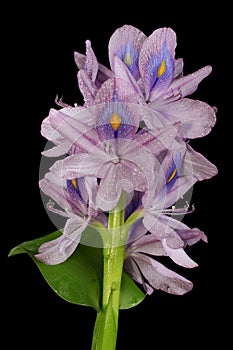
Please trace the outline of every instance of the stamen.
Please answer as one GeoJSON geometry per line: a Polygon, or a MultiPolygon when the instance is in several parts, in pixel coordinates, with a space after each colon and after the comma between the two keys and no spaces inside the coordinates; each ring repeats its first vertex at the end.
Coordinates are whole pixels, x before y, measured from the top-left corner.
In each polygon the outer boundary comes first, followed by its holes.
{"type": "MultiPolygon", "coordinates": [[[[47,206],[47,209],[50,210],[50,211],[65,217],[69,217],[69,215],[64,211],[54,208],[55,203],[53,201],[49,200],[49,201],[46,206],[47,206]]],[[[68,207],[67,209],[69,209],[68,207]]]]}
{"type": "Polygon", "coordinates": [[[167,209],[156,209],[153,211],[157,214],[175,215],[184,215],[188,214],[193,213],[195,209],[194,205],[192,205],[191,209],[189,209],[190,207],[189,203],[187,201],[186,204],[183,208],[177,208],[173,205],[171,208],[167,209]]]}
{"type": "Polygon", "coordinates": [[[70,105],[65,103],[62,101],[62,97],[60,98],[59,99],[57,94],[55,98],[55,103],[61,107],[65,108],[66,107],[72,107],[70,105]]]}

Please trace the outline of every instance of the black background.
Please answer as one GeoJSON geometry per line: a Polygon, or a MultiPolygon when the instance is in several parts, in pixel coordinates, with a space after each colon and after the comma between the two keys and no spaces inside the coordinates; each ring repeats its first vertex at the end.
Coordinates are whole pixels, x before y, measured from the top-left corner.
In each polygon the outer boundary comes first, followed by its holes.
{"type": "Polygon", "coordinates": [[[193,227],[200,227],[209,238],[209,243],[199,242],[189,250],[189,255],[200,265],[196,269],[182,271],[183,275],[193,281],[195,288],[184,296],[174,296],[158,291],[147,297],[140,305],[128,310],[120,311],[117,349],[154,349],[176,347],[183,350],[191,347],[210,346],[213,341],[221,343],[224,350],[228,336],[226,318],[230,316],[229,285],[231,284],[227,251],[232,230],[230,225],[231,209],[227,209],[226,199],[232,187],[229,182],[230,176],[225,175],[227,136],[230,115],[226,113],[225,92],[230,63],[229,54],[229,8],[221,2],[221,6],[205,8],[196,2],[185,6],[177,3],[172,6],[165,2],[132,4],[107,3],[94,5],[87,3],[65,4],[47,5],[37,4],[14,6],[2,12],[6,20],[2,30],[2,87],[5,95],[2,101],[2,126],[2,145],[4,155],[2,161],[2,196],[3,206],[1,238],[1,313],[3,341],[13,349],[19,344],[26,350],[38,346],[54,349],[64,343],[67,349],[73,348],[85,350],[90,348],[96,313],[91,308],[69,304],[57,296],[44,281],[38,269],[26,254],[7,258],[9,250],[21,242],[33,239],[51,232],[55,229],[44,209],[38,187],[40,158],[46,142],[40,133],[41,122],[48,115],[49,109],[56,106],[54,101],[57,93],[68,104],[82,103],[82,97],[77,84],[77,69],[73,57],[74,51],[85,53],[85,41],[89,39],[99,62],[109,67],[107,46],[109,38],[116,29],[125,24],[134,25],[148,36],[156,29],[164,26],[171,27],[177,34],[176,58],[184,57],[184,73],[188,74],[208,64],[212,65],[213,72],[199,84],[199,89],[191,96],[218,107],[217,124],[208,136],[191,141],[191,145],[205,156],[218,167],[219,173],[216,177],[195,185],[192,199],[196,208],[195,212],[183,221],[193,227]]]}

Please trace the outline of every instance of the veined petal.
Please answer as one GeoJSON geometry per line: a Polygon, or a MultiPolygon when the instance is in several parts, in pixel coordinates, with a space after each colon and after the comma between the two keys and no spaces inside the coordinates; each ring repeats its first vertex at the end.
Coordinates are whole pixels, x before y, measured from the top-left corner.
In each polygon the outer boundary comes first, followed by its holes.
{"type": "Polygon", "coordinates": [[[145,96],[146,100],[153,100],[155,95],[161,91],[166,90],[170,84],[173,78],[174,74],[174,68],[176,41],[176,35],[174,31],[170,28],[164,28],[166,27],[155,30],[144,42],[139,56],[139,68],[144,86],[145,90],[145,96]]]}
{"type": "Polygon", "coordinates": [[[113,100],[115,92],[115,80],[113,79],[108,79],[103,83],[99,89],[96,94],[94,103],[97,105],[101,106],[102,109],[104,105],[106,103],[114,102],[113,101],[113,100]]]}
{"type": "Polygon", "coordinates": [[[215,109],[206,103],[202,101],[189,99],[187,98],[183,98],[179,100],[169,103],[169,99],[165,104],[156,107],[154,103],[150,105],[152,109],[156,109],[157,113],[158,113],[169,121],[170,123],[181,122],[181,127],[179,131],[179,135],[184,138],[192,138],[203,137],[209,133],[216,122],[216,113],[215,109]]]}
{"type": "Polygon", "coordinates": [[[192,282],[183,277],[167,268],[160,263],[150,257],[143,254],[137,253],[133,253],[130,258],[135,260],[141,272],[145,278],[154,289],[160,289],[168,293],[178,295],[182,295],[190,291],[193,287],[192,282]]]}
{"type": "Polygon", "coordinates": [[[34,257],[46,264],[52,265],[56,265],[62,263],[70,257],[77,247],[81,238],[81,234],[85,229],[88,223],[87,220],[82,222],[74,218],[68,219],[66,224],[62,235],[56,239],[45,243],[40,246],[38,250],[38,254],[34,257]]]}
{"type": "Polygon", "coordinates": [[[216,166],[206,159],[203,155],[196,151],[188,144],[187,145],[187,153],[181,169],[181,174],[188,174],[194,176],[198,181],[202,181],[203,180],[208,179],[214,176],[218,173],[218,170],[216,166]]]}
{"type": "MultiPolygon", "coordinates": [[[[184,247],[187,245],[191,245],[201,240],[207,243],[207,237],[204,233],[204,232],[197,228],[192,229],[185,224],[178,220],[177,220],[170,216],[164,215],[160,215],[160,220],[167,228],[168,226],[170,231],[172,228],[176,233],[182,240],[184,243],[184,247]]],[[[170,248],[175,248],[170,243],[172,242],[166,241],[170,248]]]]}
{"type": "Polygon", "coordinates": [[[162,240],[158,239],[155,235],[151,234],[144,234],[143,236],[139,237],[139,239],[132,241],[127,248],[127,254],[131,254],[132,252],[150,254],[150,255],[159,256],[167,255],[162,244],[162,240]]]}
{"type": "Polygon", "coordinates": [[[94,85],[97,76],[98,70],[98,62],[93,50],[91,46],[91,42],[92,41],[88,40],[86,42],[86,59],[84,68],[94,85]]]}
{"type": "Polygon", "coordinates": [[[115,56],[114,59],[114,69],[116,84],[116,90],[121,101],[134,102],[144,103],[144,97],[140,88],[138,85],[136,80],[124,62],[117,56],[115,56]]]}
{"type": "MultiPolygon", "coordinates": [[[[162,240],[162,239],[166,239],[169,246],[174,249],[181,248],[185,245],[183,241],[177,233],[175,229],[170,224],[170,217],[162,214],[159,214],[150,210],[144,213],[143,223],[149,232],[153,234],[155,238],[162,240]]],[[[178,227],[180,222],[176,220],[172,220],[177,221],[176,226],[177,227],[178,227]]]]}
{"type": "Polygon", "coordinates": [[[184,267],[189,268],[193,268],[198,266],[198,264],[191,259],[184,250],[183,248],[173,249],[168,246],[166,242],[166,239],[163,239],[162,242],[164,249],[167,255],[177,264],[184,267]]]}
{"type": "MultiPolygon", "coordinates": [[[[103,65],[99,63],[98,64],[98,71],[97,76],[95,82],[96,87],[99,88],[105,80],[115,77],[112,71],[103,65]]],[[[86,60],[86,55],[82,54],[78,52],[74,52],[74,59],[77,66],[79,70],[84,69],[85,64],[86,60]]]]}
{"type": "Polygon", "coordinates": [[[212,72],[212,68],[209,64],[193,73],[184,76],[178,77],[172,81],[170,86],[164,90],[158,90],[155,95],[150,97],[151,106],[153,109],[155,105],[159,106],[160,102],[162,106],[165,102],[173,102],[178,100],[195,92],[200,82],[212,72]]]}
{"type": "MultiPolygon", "coordinates": [[[[94,152],[94,154],[90,154],[87,153],[83,154],[75,154],[68,157],[63,160],[62,167],[58,169],[60,174],[63,178],[69,179],[80,178],[78,177],[89,176],[97,176],[98,173],[105,162],[109,160],[106,154],[106,158],[101,157],[100,153],[98,157],[94,152]]],[[[52,171],[56,172],[57,168],[56,163],[49,169],[52,171]]],[[[104,152],[102,156],[105,156],[104,152]]]]}
{"type": "MultiPolygon", "coordinates": [[[[66,213],[61,215],[73,217],[76,215],[82,216],[87,214],[87,203],[88,199],[83,190],[82,191],[79,196],[74,196],[71,192],[66,180],[62,178],[62,169],[63,161],[59,159],[53,166],[49,172],[45,174],[44,178],[39,181],[39,186],[43,193],[51,198],[62,208],[63,208],[66,213]],[[56,171],[52,170],[56,168],[56,171]]],[[[53,206],[48,206],[48,209],[59,214],[61,214],[58,209],[53,208],[53,206]]]]}
{"type": "Polygon", "coordinates": [[[178,229],[177,232],[186,245],[184,246],[188,245],[190,246],[196,243],[201,240],[206,243],[208,243],[208,239],[204,232],[197,228],[191,228],[193,229],[188,228],[184,229],[180,228],[182,229],[178,229]]]}
{"type": "MultiPolygon", "coordinates": [[[[86,108],[82,107],[73,107],[69,106],[58,110],[51,108],[48,116],[43,121],[41,127],[41,134],[56,145],[54,148],[45,150],[42,154],[48,156],[59,156],[63,154],[67,154],[69,152],[73,145],[74,140],[71,137],[67,138],[62,132],[61,134],[60,128],[56,125],[60,125],[61,121],[58,117],[62,115],[65,120],[73,119],[77,124],[80,118],[80,122],[85,124],[87,128],[91,128],[94,122],[93,115],[89,112],[88,112],[86,108]]],[[[82,149],[81,145],[79,148],[82,149]]]]}
{"type": "Polygon", "coordinates": [[[180,123],[178,122],[161,128],[157,128],[146,132],[143,131],[145,130],[140,131],[135,135],[134,140],[137,144],[144,147],[150,152],[155,155],[158,155],[161,151],[166,150],[171,148],[175,150],[175,148],[176,144],[180,149],[180,145],[179,145],[174,141],[178,131],[180,128],[180,123]]]}
{"type": "Polygon", "coordinates": [[[114,56],[117,55],[126,65],[136,80],[139,78],[138,59],[140,50],[142,45],[146,38],[145,34],[137,28],[130,25],[124,25],[116,30],[112,35],[109,41],[109,56],[110,66],[114,72],[114,56]]]}
{"type": "Polygon", "coordinates": [[[99,63],[99,68],[96,81],[95,83],[98,89],[101,86],[103,82],[109,79],[115,78],[114,77],[114,73],[109,69],[103,65],[99,63]]]}
{"type": "Polygon", "coordinates": [[[137,241],[147,233],[147,229],[145,227],[142,222],[142,220],[141,218],[134,222],[129,231],[127,241],[127,250],[129,250],[130,251],[134,249],[134,242],[136,243],[137,241]],[[132,249],[131,248],[132,246],[132,249]]]}
{"type": "Polygon", "coordinates": [[[206,66],[201,68],[195,72],[182,77],[177,79],[174,79],[170,87],[170,90],[174,92],[173,93],[174,95],[177,90],[180,90],[180,92],[183,98],[184,97],[190,95],[194,92],[195,92],[200,82],[212,72],[212,67],[209,65],[206,66]]]}
{"type": "Polygon", "coordinates": [[[142,284],[145,291],[147,295],[151,295],[153,293],[154,289],[147,283],[144,280],[139,268],[138,267],[134,260],[135,259],[127,258],[124,262],[124,268],[127,272],[137,283],[142,284]]]}
{"type": "Polygon", "coordinates": [[[194,177],[190,176],[185,176],[181,177],[178,177],[175,181],[173,185],[169,188],[166,186],[162,189],[160,193],[156,195],[155,200],[153,204],[158,207],[162,205],[163,208],[168,208],[176,204],[176,202],[184,196],[192,187],[197,180],[194,177]]]}
{"type": "Polygon", "coordinates": [[[132,243],[129,249],[129,255],[131,251],[134,252],[138,252],[156,256],[168,256],[177,264],[184,267],[188,268],[192,268],[198,266],[186,253],[183,248],[181,248],[173,249],[168,246],[166,242],[166,239],[159,240],[157,237],[152,234],[147,234],[136,241],[132,243]]]}
{"type": "Polygon", "coordinates": [[[57,144],[62,141],[63,141],[63,139],[58,131],[51,125],[50,118],[50,113],[54,110],[52,109],[51,108],[49,115],[42,121],[41,126],[41,135],[45,137],[46,139],[51,141],[57,144]]]}
{"type": "Polygon", "coordinates": [[[46,174],[44,178],[39,181],[39,186],[40,188],[43,192],[45,194],[54,200],[60,207],[66,211],[67,209],[72,210],[71,203],[72,202],[69,202],[67,198],[67,194],[65,190],[65,183],[64,179],[60,178],[54,174],[50,172],[46,174]]]}
{"type": "Polygon", "coordinates": [[[74,60],[79,70],[84,68],[86,59],[86,55],[75,51],[74,54],[74,60]]]}
{"type": "Polygon", "coordinates": [[[88,108],[78,112],[76,117],[71,117],[59,111],[54,110],[54,111],[50,113],[50,120],[53,127],[67,140],[73,145],[75,145],[79,147],[89,153],[91,149],[98,144],[98,136],[95,130],[92,125],[88,125],[84,122],[85,118],[89,119],[91,114],[93,119],[93,116],[88,108]]]}
{"type": "Polygon", "coordinates": [[[121,138],[131,139],[135,135],[138,128],[140,122],[139,117],[131,107],[130,104],[118,102],[112,102],[110,103],[106,103],[100,110],[97,116],[97,123],[96,121],[97,131],[100,139],[104,141],[105,140],[112,140],[116,139],[121,138]]]}
{"type": "Polygon", "coordinates": [[[172,78],[176,79],[174,78],[179,78],[183,76],[183,69],[184,65],[183,58],[177,58],[179,59],[175,59],[174,73],[174,77],[172,78]]]}
{"type": "Polygon", "coordinates": [[[122,159],[120,162],[115,164],[111,163],[108,166],[108,170],[105,177],[100,181],[99,188],[97,195],[97,205],[101,210],[108,211],[114,208],[118,201],[123,190],[128,193],[132,192],[134,190],[141,191],[145,191],[148,186],[148,180],[144,171],[138,166],[137,162],[132,162],[122,159]]]}
{"type": "Polygon", "coordinates": [[[56,146],[49,149],[43,151],[41,154],[47,157],[57,157],[68,153],[72,146],[71,142],[67,140],[63,139],[65,140],[60,144],[56,146]]]}
{"type": "Polygon", "coordinates": [[[79,88],[84,98],[85,104],[86,108],[87,107],[93,103],[95,95],[97,91],[97,89],[86,71],[83,69],[81,69],[77,74],[79,88]]]}

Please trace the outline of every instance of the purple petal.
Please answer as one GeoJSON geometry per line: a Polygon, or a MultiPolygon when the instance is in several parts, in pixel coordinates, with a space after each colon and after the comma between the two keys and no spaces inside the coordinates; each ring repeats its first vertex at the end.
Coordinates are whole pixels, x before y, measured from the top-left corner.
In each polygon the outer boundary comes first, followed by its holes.
{"type": "Polygon", "coordinates": [[[130,258],[135,260],[141,272],[145,278],[154,289],[160,289],[168,293],[178,295],[182,295],[192,290],[193,286],[192,282],[183,277],[167,268],[160,263],[153,259],[143,254],[138,253],[134,253],[130,258]]]}
{"type": "Polygon", "coordinates": [[[194,100],[186,98],[179,99],[180,100],[169,103],[169,100],[157,107],[155,103],[150,105],[151,108],[156,110],[162,119],[162,117],[166,118],[170,123],[181,122],[182,126],[179,132],[179,136],[186,138],[192,138],[203,137],[209,133],[216,122],[216,113],[214,108],[210,106],[206,103],[198,100],[194,100]]]}
{"type": "Polygon", "coordinates": [[[74,52],[74,59],[77,66],[79,70],[84,68],[85,64],[86,58],[85,54],[82,54],[78,52],[74,52]]]}
{"type": "Polygon", "coordinates": [[[184,242],[186,247],[186,245],[188,245],[190,246],[196,243],[201,240],[205,242],[206,244],[208,241],[208,239],[204,232],[197,228],[190,229],[188,228],[186,229],[178,229],[177,232],[178,234],[184,242]]]}
{"type": "MultiPolygon", "coordinates": [[[[184,246],[188,245],[192,245],[200,240],[204,240],[202,241],[207,242],[207,238],[205,234],[200,230],[197,228],[190,229],[192,228],[190,228],[185,224],[178,220],[166,215],[160,215],[160,220],[165,226],[169,227],[170,231],[172,228],[181,239],[184,243],[184,246]]],[[[168,244],[170,248],[176,248],[171,245],[169,241],[167,241],[167,245],[168,244]]]]}
{"type": "Polygon", "coordinates": [[[158,237],[150,233],[151,234],[145,234],[140,237],[137,239],[132,241],[127,248],[127,254],[136,253],[138,252],[157,256],[161,256],[166,255],[166,253],[163,247],[162,242],[158,237]]]}
{"type": "Polygon", "coordinates": [[[184,76],[178,79],[174,79],[169,89],[174,93],[172,94],[176,94],[176,91],[179,90],[183,98],[184,97],[190,95],[197,89],[199,83],[212,72],[212,66],[208,65],[204,67],[191,74],[184,76]]]}
{"type": "MultiPolygon", "coordinates": [[[[99,158],[96,154],[91,154],[85,153],[87,154],[75,154],[68,157],[64,159],[62,164],[61,171],[59,166],[58,170],[59,172],[61,177],[68,179],[72,179],[81,177],[86,176],[97,176],[101,168],[105,162],[105,159],[102,157],[101,159],[101,154],[99,154],[99,158]]],[[[56,162],[50,169],[51,171],[56,172],[57,172],[57,167],[56,162]]]]}
{"type": "Polygon", "coordinates": [[[116,56],[114,58],[114,68],[116,83],[116,90],[120,99],[120,100],[129,102],[142,103],[144,102],[144,98],[140,88],[139,87],[136,80],[127,67],[119,58],[120,57],[116,56]]]}
{"type": "Polygon", "coordinates": [[[173,78],[174,72],[174,62],[176,43],[176,35],[174,31],[170,28],[159,28],[152,33],[144,42],[139,56],[139,68],[141,75],[142,80],[144,84],[145,91],[146,97],[145,95],[146,100],[153,100],[158,92],[159,94],[161,90],[165,90],[170,84],[173,78]]]}
{"type": "MultiPolygon", "coordinates": [[[[98,64],[98,71],[97,76],[95,82],[96,87],[99,88],[105,80],[110,79],[108,78],[113,78],[114,75],[112,71],[103,65],[99,63],[98,64]]],[[[77,66],[79,70],[84,69],[86,60],[86,55],[82,54],[78,52],[74,52],[74,59],[77,66]]]]}
{"type": "Polygon", "coordinates": [[[206,66],[193,73],[186,76],[182,76],[177,78],[173,80],[171,84],[167,89],[163,90],[158,90],[156,95],[152,96],[150,99],[150,104],[151,108],[156,108],[161,102],[161,106],[162,105],[167,102],[174,102],[184,97],[192,94],[197,88],[199,83],[206,77],[210,74],[212,70],[212,66],[206,66]]]}
{"type": "Polygon", "coordinates": [[[47,150],[44,150],[41,154],[47,157],[57,157],[68,153],[72,146],[71,142],[64,139],[64,141],[60,144],[47,150]]]}
{"type": "Polygon", "coordinates": [[[131,246],[133,250],[134,248],[134,241],[136,245],[137,243],[135,242],[138,242],[139,238],[144,236],[147,232],[147,230],[143,224],[142,221],[142,219],[140,219],[135,222],[134,222],[129,231],[127,241],[127,250],[131,251],[131,246]]]}
{"type": "MultiPolygon", "coordinates": [[[[51,149],[46,150],[41,154],[48,156],[57,156],[68,153],[72,147],[73,143],[74,143],[74,139],[69,136],[67,138],[67,134],[62,131],[64,131],[61,125],[64,122],[59,118],[62,117],[65,121],[72,120],[76,125],[79,121],[86,124],[86,128],[90,128],[93,124],[93,115],[89,112],[88,112],[86,108],[80,107],[66,107],[59,110],[51,109],[50,110],[48,117],[43,120],[41,130],[42,135],[52,142],[57,145],[51,149]]],[[[79,149],[82,149],[81,145],[79,149]]]]}
{"type": "Polygon", "coordinates": [[[121,160],[121,162],[116,164],[112,164],[108,166],[108,170],[105,177],[100,181],[97,197],[97,206],[104,211],[108,211],[114,208],[118,201],[123,190],[128,193],[132,192],[134,190],[141,191],[145,191],[148,184],[147,178],[142,170],[138,166],[136,162],[132,163],[125,160],[121,160]]]}
{"type": "Polygon", "coordinates": [[[135,135],[139,125],[140,120],[139,120],[138,116],[128,103],[114,102],[110,103],[106,103],[103,107],[98,114],[97,119],[97,130],[100,140],[111,140],[122,138],[131,139],[135,135]]]}
{"type": "Polygon", "coordinates": [[[51,125],[50,118],[50,113],[53,113],[54,109],[51,109],[49,113],[48,117],[47,117],[42,121],[41,126],[41,135],[45,137],[47,139],[57,144],[58,143],[62,141],[63,139],[58,131],[51,125]]]}
{"type": "Polygon", "coordinates": [[[72,210],[71,202],[68,201],[67,197],[67,193],[65,190],[65,180],[56,175],[55,176],[52,172],[46,174],[44,178],[39,181],[39,186],[40,188],[43,192],[45,194],[54,200],[59,206],[65,210],[66,208],[70,208],[72,210]]]}
{"type": "MultiPolygon", "coordinates": [[[[165,150],[170,149],[170,148],[175,149],[175,144],[174,140],[177,133],[180,128],[180,122],[172,124],[162,128],[158,128],[151,130],[148,132],[144,132],[144,130],[143,130],[139,132],[135,135],[134,141],[140,145],[144,147],[150,152],[155,155],[158,155],[161,151],[165,150]]],[[[147,122],[147,117],[145,118],[146,114],[144,117],[145,122],[147,122]]],[[[180,144],[179,147],[180,149],[180,144]]]]}
{"type": "Polygon", "coordinates": [[[147,295],[151,295],[152,294],[154,290],[153,289],[149,284],[144,281],[141,273],[137,265],[133,259],[129,258],[127,258],[124,263],[124,268],[127,272],[137,283],[142,284],[147,295]]]}
{"type": "Polygon", "coordinates": [[[184,65],[183,58],[178,58],[180,59],[175,59],[174,75],[174,79],[183,76],[183,69],[184,65]]]}
{"type": "Polygon", "coordinates": [[[85,123],[85,118],[88,122],[91,118],[93,119],[94,117],[89,110],[85,108],[79,111],[75,116],[75,118],[61,112],[63,111],[53,111],[53,113],[50,113],[50,118],[51,124],[65,139],[69,141],[72,145],[80,147],[88,153],[93,147],[97,145],[98,141],[98,136],[96,132],[91,123],[89,125],[85,123]]]}
{"type": "Polygon", "coordinates": [[[77,75],[79,88],[84,98],[85,103],[85,107],[87,107],[93,103],[94,99],[97,89],[86,71],[82,69],[81,71],[80,69],[77,75]]]}
{"type": "Polygon", "coordinates": [[[167,245],[166,240],[165,238],[162,242],[164,249],[167,255],[177,264],[184,267],[189,268],[193,268],[198,266],[198,264],[190,258],[182,248],[174,249],[171,248],[167,245]]]}
{"type": "Polygon", "coordinates": [[[97,92],[95,98],[95,102],[94,100],[95,105],[99,105],[103,107],[105,103],[108,103],[113,101],[113,99],[115,91],[115,80],[113,79],[108,79],[102,84],[100,88],[97,92]]]}
{"type": "Polygon", "coordinates": [[[146,38],[145,34],[138,29],[130,25],[124,25],[116,30],[112,35],[109,41],[109,59],[112,70],[114,71],[114,56],[117,55],[127,66],[136,80],[139,78],[138,59],[140,50],[144,41],[146,38]]]}
{"type": "Polygon", "coordinates": [[[91,80],[94,84],[96,79],[98,71],[98,62],[94,53],[93,49],[92,49],[90,40],[87,40],[86,43],[86,60],[84,68],[91,80]]]}
{"type": "Polygon", "coordinates": [[[203,180],[208,179],[214,176],[218,173],[218,170],[214,164],[213,164],[209,161],[201,154],[197,152],[188,144],[187,145],[187,153],[181,170],[183,174],[187,174],[191,175],[197,179],[198,181],[202,181],[203,180]]]}
{"type": "Polygon", "coordinates": [[[143,223],[149,232],[153,234],[154,237],[160,240],[165,239],[170,248],[176,249],[184,247],[184,243],[177,231],[180,228],[189,228],[185,225],[169,216],[163,214],[159,214],[159,213],[153,210],[149,210],[144,213],[143,223]]]}
{"type": "Polygon", "coordinates": [[[68,219],[66,224],[62,235],[56,239],[45,243],[40,246],[38,250],[38,254],[34,255],[36,259],[46,264],[52,265],[56,265],[61,263],[68,259],[73,253],[77,247],[79,243],[82,233],[85,229],[88,223],[87,221],[81,222],[76,219],[72,218],[68,219]]]}

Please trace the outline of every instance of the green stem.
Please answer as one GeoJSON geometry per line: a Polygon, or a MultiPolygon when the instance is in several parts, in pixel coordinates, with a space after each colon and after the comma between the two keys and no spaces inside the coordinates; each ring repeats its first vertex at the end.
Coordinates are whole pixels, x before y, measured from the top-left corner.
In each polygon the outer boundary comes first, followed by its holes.
{"type": "Polygon", "coordinates": [[[125,193],[121,198],[117,206],[109,213],[108,226],[108,234],[105,238],[103,253],[103,260],[104,264],[103,271],[103,284],[102,307],[100,311],[97,314],[93,336],[92,350],[115,350],[117,337],[118,325],[121,280],[123,268],[125,250],[125,246],[127,235],[126,229],[124,225],[124,213],[125,193]]]}

